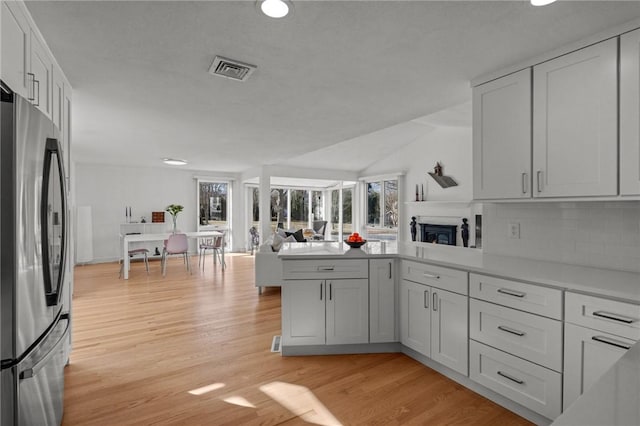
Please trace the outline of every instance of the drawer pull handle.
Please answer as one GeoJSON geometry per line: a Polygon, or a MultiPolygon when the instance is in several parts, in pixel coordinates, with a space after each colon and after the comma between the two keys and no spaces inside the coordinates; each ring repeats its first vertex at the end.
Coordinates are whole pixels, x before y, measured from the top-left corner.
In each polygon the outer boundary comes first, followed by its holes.
{"type": "Polygon", "coordinates": [[[516,378],[508,374],[501,371],[497,371],[497,374],[516,383],[521,385],[525,383],[524,381],[516,378]]]}
{"type": "Polygon", "coordinates": [[[335,267],[333,266],[318,266],[317,269],[319,271],[333,271],[335,267]]]}
{"type": "Polygon", "coordinates": [[[500,325],[497,328],[508,333],[523,337],[526,333],[509,327],[500,325]]]}
{"type": "Polygon", "coordinates": [[[423,273],[423,276],[429,278],[436,279],[440,279],[440,276],[436,274],[429,273],[427,272],[428,273],[423,273]]]}
{"type": "Polygon", "coordinates": [[[631,349],[631,345],[628,345],[620,341],[603,336],[594,336],[593,335],[592,340],[596,341],[617,347],[627,350],[631,349]]]}
{"type": "Polygon", "coordinates": [[[508,289],[500,288],[497,291],[497,292],[508,295],[520,298],[524,298],[526,295],[526,293],[508,289]]]}
{"type": "Polygon", "coordinates": [[[591,314],[595,316],[612,320],[625,323],[630,324],[636,321],[636,319],[631,318],[603,311],[596,311],[591,314]]]}

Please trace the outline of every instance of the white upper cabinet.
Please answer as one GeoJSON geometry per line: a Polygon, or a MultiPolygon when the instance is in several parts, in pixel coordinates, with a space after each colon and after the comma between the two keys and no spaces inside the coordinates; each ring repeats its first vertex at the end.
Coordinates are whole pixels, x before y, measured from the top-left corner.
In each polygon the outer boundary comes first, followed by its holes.
{"type": "Polygon", "coordinates": [[[14,91],[25,98],[29,96],[27,85],[27,65],[29,38],[30,31],[27,21],[19,7],[17,7],[17,3],[1,2],[2,13],[1,14],[1,36],[2,68],[0,74],[1,79],[14,91]]]}
{"type": "Polygon", "coordinates": [[[531,198],[531,69],[526,69],[473,88],[473,129],[474,199],[531,198]]]}
{"type": "Polygon", "coordinates": [[[640,30],[636,30],[621,36],[620,62],[620,191],[622,195],[640,195],[640,63],[640,30]]]}
{"type": "Polygon", "coordinates": [[[32,98],[35,105],[45,114],[51,118],[52,108],[51,109],[53,79],[52,76],[53,64],[53,60],[41,42],[33,31],[31,31],[31,38],[30,71],[28,75],[30,82],[33,86],[33,95],[29,98],[32,98]]]}
{"type": "Polygon", "coordinates": [[[533,197],[607,196],[617,195],[617,61],[618,39],[611,39],[534,66],[533,97],[533,197]]]}

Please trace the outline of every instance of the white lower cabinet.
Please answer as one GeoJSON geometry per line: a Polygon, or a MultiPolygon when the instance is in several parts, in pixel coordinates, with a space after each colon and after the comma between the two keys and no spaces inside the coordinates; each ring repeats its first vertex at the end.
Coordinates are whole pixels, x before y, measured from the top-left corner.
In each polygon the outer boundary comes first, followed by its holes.
{"type": "Polygon", "coordinates": [[[369,343],[369,316],[368,279],[335,279],[333,280],[286,280],[282,287],[282,346],[369,343]]]}
{"type": "Polygon", "coordinates": [[[563,393],[563,405],[564,409],[568,408],[577,398],[594,384],[630,347],[634,345],[635,341],[614,335],[567,323],[565,327],[565,350],[564,369],[565,379],[563,393]]]}
{"type": "Polygon", "coordinates": [[[396,316],[396,299],[397,289],[395,275],[395,264],[394,259],[371,259],[369,262],[369,342],[376,343],[394,342],[398,341],[397,335],[396,316]]]}
{"type": "Polygon", "coordinates": [[[478,342],[470,341],[470,378],[480,384],[546,417],[552,419],[561,414],[562,374],[540,366],[478,342]]]}
{"type": "Polygon", "coordinates": [[[468,375],[468,300],[467,296],[432,287],[406,280],[402,280],[400,287],[400,317],[401,343],[410,348],[464,375],[468,375]]]}

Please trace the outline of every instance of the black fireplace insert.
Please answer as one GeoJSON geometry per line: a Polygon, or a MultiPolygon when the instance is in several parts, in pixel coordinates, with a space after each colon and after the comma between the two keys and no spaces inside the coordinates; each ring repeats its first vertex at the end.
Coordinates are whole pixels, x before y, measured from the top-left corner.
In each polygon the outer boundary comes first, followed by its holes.
{"type": "Polygon", "coordinates": [[[457,225],[443,225],[420,223],[420,241],[437,244],[452,245],[456,245],[457,225]]]}

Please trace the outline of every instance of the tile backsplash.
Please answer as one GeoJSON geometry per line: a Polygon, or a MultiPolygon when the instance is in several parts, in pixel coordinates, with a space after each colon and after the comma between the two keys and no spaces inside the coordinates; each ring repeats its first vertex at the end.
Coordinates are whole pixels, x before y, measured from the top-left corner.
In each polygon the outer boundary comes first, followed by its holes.
{"type": "Polygon", "coordinates": [[[636,272],[640,272],[640,201],[619,201],[613,202],[555,202],[496,204],[486,203],[483,207],[483,244],[485,253],[517,256],[557,262],[636,272]],[[510,237],[511,224],[520,224],[520,239],[510,237]]]}

